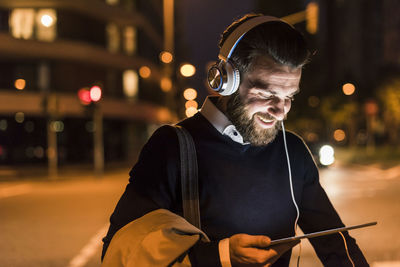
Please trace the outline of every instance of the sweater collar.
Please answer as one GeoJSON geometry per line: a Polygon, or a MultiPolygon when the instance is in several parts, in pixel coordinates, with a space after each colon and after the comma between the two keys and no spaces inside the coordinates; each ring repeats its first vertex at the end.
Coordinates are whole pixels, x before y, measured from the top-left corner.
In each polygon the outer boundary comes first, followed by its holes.
{"type": "Polygon", "coordinates": [[[243,138],[239,132],[236,128],[223,112],[219,110],[215,104],[218,99],[218,96],[208,96],[205,101],[200,111],[200,112],[213,126],[219,132],[223,135],[230,137],[234,141],[243,145],[250,144],[247,142],[243,142],[243,138]]]}

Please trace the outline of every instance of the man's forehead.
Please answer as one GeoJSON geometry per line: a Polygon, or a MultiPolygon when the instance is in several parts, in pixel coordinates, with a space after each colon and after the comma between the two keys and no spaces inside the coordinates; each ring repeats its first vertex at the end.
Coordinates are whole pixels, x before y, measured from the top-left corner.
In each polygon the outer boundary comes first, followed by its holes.
{"type": "Polygon", "coordinates": [[[255,66],[252,70],[247,73],[247,78],[251,82],[255,82],[262,83],[260,82],[271,84],[280,84],[280,83],[296,85],[300,82],[301,74],[301,68],[289,70],[285,69],[286,68],[260,66],[260,67],[255,66]]]}
{"type": "Polygon", "coordinates": [[[256,73],[261,72],[265,75],[273,75],[279,78],[279,76],[285,76],[288,74],[292,74],[292,79],[296,79],[299,78],[295,76],[301,76],[301,68],[293,68],[287,65],[283,65],[274,61],[271,57],[267,56],[259,56],[254,59],[254,60],[251,65],[249,72],[251,72],[256,73]]]}

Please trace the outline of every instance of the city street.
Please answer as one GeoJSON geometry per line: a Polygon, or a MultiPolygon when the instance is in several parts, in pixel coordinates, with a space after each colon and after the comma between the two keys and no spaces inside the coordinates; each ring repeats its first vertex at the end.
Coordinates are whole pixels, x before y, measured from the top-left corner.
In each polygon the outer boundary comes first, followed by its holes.
{"type": "MultiPolygon", "coordinates": [[[[109,173],[103,179],[97,179],[89,175],[83,176],[67,177],[57,180],[45,180],[35,181],[31,180],[0,182],[0,266],[8,267],[43,266],[66,267],[99,266],[101,239],[104,235],[108,224],[108,218],[124,188],[128,178],[128,169],[109,173]]],[[[372,267],[400,266],[400,228],[400,166],[384,170],[376,166],[343,166],[339,164],[321,170],[321,181],[346,225],[359,224],[377,220],[379,225],[351,231],[351,235],[356,238],[372,267]]],[[[322,266],[316,258],[308,242],[303,240],[300,266],[313,267],[322,266]]],[[[295,249],[292,257],[297,257],[299,249],[295,249]]],[[[290,266],[295,266],[294,260],[290,266]]]]}

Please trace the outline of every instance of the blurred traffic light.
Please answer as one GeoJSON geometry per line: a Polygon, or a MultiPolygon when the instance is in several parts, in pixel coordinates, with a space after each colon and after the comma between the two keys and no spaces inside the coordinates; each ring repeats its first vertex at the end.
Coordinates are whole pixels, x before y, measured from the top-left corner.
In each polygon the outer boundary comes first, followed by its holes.
{"type": "Polygon", "coordinates": [[[100,87],[100,86],[95,85],[90,88],[90,97],[91,101],[96,102],[97,102],[101,99],[102,95],[102,91],[100,87]]]}
{"type": "Polygon", "coordinates": [[[317,33],[318,29],[318,24],[319,8],[318,3],[314,2],[311,2],[307,4],[306,11],[306,27],[307,31],[311,34],[313,34],[317,33]]]}
{"type": "Polygon", "coordinates": [[[89,105],[93,102],[97,102],[101,99],[102,95],[102,90],[100,86],[96,85],[95,85],[90,88],[90,89],[87,87],[81,88],[78,92],[78,97],[82,105],[89,105]]]}

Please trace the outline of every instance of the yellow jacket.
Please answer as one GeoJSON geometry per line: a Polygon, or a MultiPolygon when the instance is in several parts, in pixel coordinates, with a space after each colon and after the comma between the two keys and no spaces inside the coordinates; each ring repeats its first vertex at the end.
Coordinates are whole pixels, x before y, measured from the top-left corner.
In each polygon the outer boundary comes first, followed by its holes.
{"type": "Polygon", "coordinates": [[[103,260],[102,267],[130,267],[137,266],[141,267],[160,266],[191,266],[187,252],[201,237],[205,241],[209,241],[208,237],[199,229],[189,223],[183,218],[165,209],[158,209],[147,214],[121,228],[113,237],[103,260]]]}

